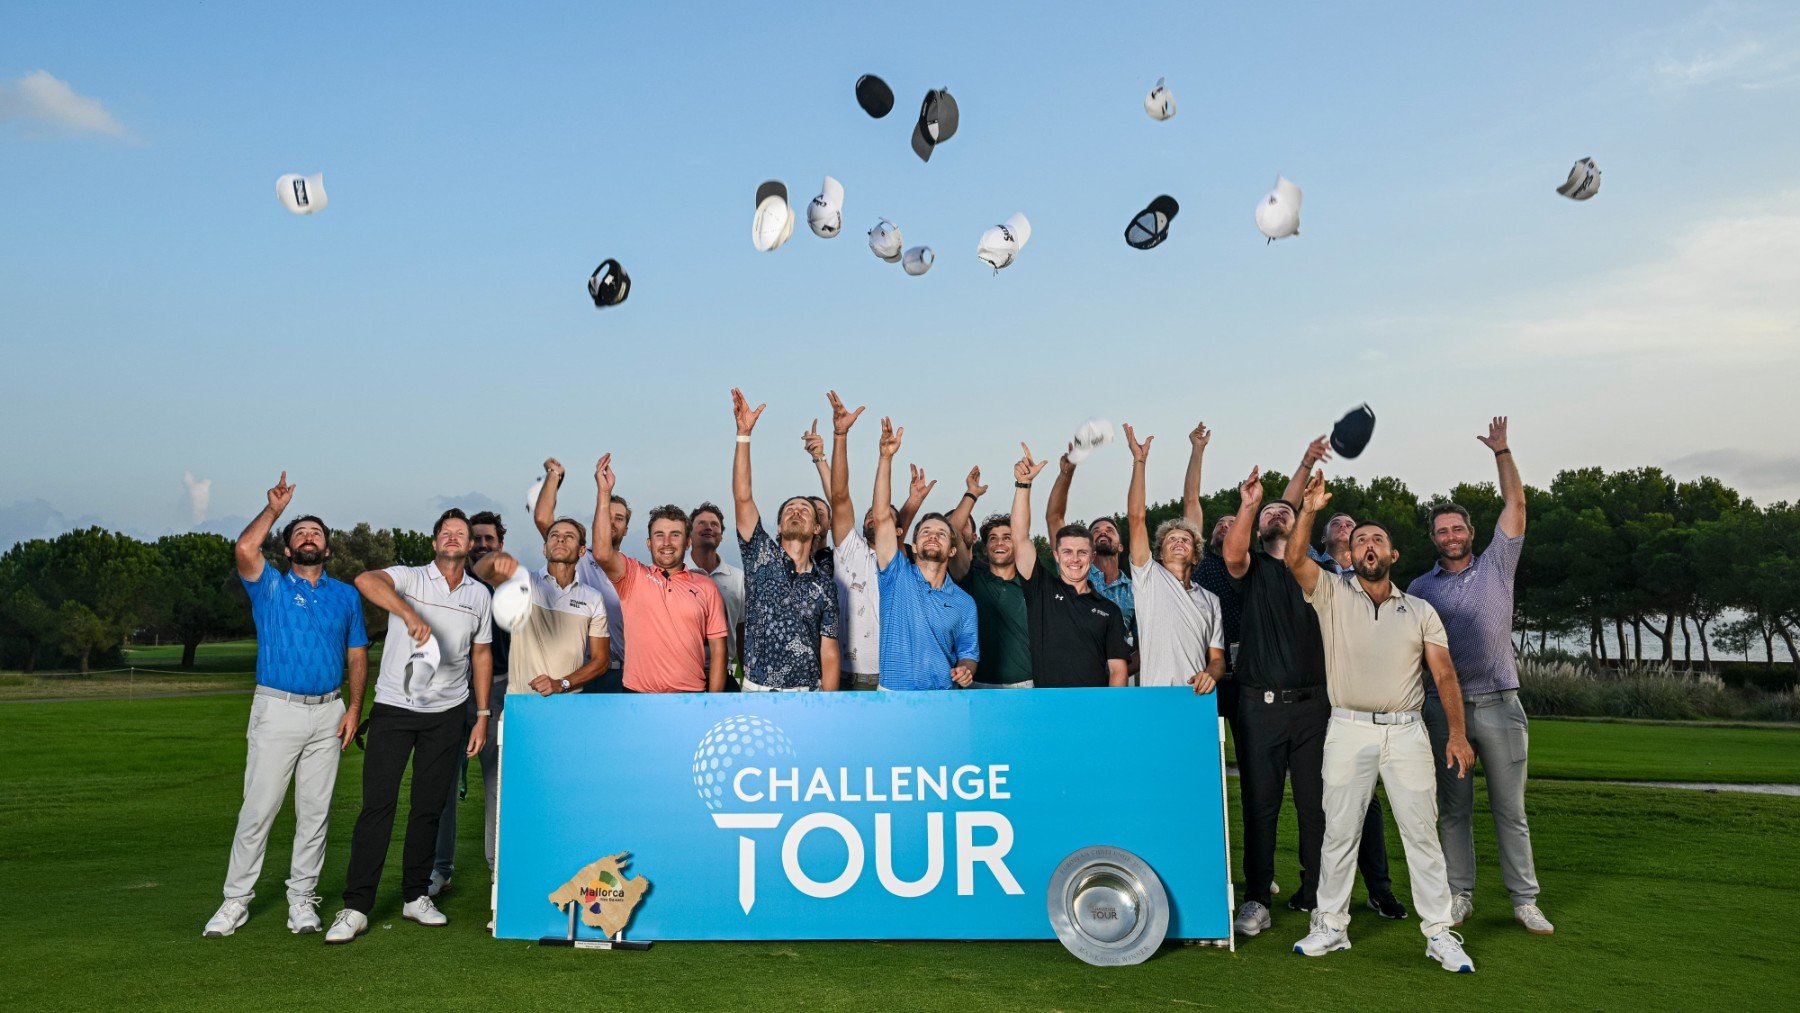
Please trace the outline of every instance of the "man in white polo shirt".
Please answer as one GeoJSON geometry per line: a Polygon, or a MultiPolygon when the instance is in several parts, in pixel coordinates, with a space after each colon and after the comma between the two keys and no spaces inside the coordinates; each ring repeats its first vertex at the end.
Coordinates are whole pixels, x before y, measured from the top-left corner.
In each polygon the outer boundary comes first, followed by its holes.
{"type": "Polygon", "coordinates": [[[434,562],[423,566],[398,566],[363,572],[354,581],[364,598],[390,612],[363,763],[363,803],[353,834],[344,903],[326,935],[327,943],[348,943],[366,930],[391,839],[401,781],[410,760],[412,768],[411,799],[403,852],[402,917],[422,925],[441,926],[448,923],[428,894],[441,814],[456,777],[458,754],[476,756],[487,739],[492,662],[491,594],[464,570],[473,535],[466,514],[454,507],[439,518],[433,529],[434,562]],[[472,691],[477,705],[475,725],[463,742],[464,704],[472,691]],[[435,666],[428,655],[435,645],[435,666]]]}
{"type": "MultiPolygon", "coordinates": [[[[582,692],[623,692],[622,677],[625,649],[623,610],[616,588],[595,562],[592,551],[583,553],[577,565],[577,576],[587,586],[597,589],[603,598],[608,622],[610,666],[601,678],[587,684],[582,692]]],[[[533,520],[541,535],[547,538],[556,516],[557,495],[567,471],[553,456],[544,462],[546,477],[534,510],[533,520]]],[[[596,513],[592,533],[595,542],[607,537],[615,550],[621,545],[628,529],[632,511],[624,497],[614,497],[603,519],[596,513]]]]}
{"type": "Polygon", "coordinates": [[[1444,859],[1437,832],[1436,778],[1432,748],[1421,712],[1424,704],[1423,667],[1429,665],[1450,727],[1443,762],[1466,778],[1475,758],[1465,734],[1462,700],[1442,622],[1432,605],[1393,586],[1389,571],[1399,557],[1384,526],[1365,520],[1351,532],[1352,573],[1326,575],[1308,552],[1313,521],[1331,499],[1318,472],[1306,484],[1302,508],[1286,546],[1285,562],[1318,617],[1324,647],[1327,690],[1332,707],[1323,752],[1323,804],[1326,819],[1317,897],[1310,933],[1295,945],[1295,952],[1312,957],[1350,948],[1348,904],[1367,807],[1378,777],[1386,790],[1408,862],[1414,903],[1427,943],[1426,956],[1453,972],[1473,972],[1473,965],[1451,925],[1451,900],[1444,859]]]}
{"type": "Polygon", "coordinates": [[[1139,443],[1130,423],[1122,426],[1133,458],[1132,475],[1128,490],[1129,556],[1138,626],[1139,686],[1192,686],[1196,693],[1211,693],[1225,673],[1225,651],[1219,598],[1189,579],[1202,542],[1203,511],[1199,499],[1201,463],[1211,432],[1202,424],[1194,430],[1184,489],[1184,515],[1159,524],[1153,541],[1147,525],[1145,474],[1152,436],[1139,443]]]}

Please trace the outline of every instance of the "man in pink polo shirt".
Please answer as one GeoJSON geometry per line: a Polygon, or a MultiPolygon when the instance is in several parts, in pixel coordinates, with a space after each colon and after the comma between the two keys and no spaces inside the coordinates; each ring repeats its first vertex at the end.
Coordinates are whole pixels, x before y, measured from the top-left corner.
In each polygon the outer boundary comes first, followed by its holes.
{"type": "MultiPolygon", "coordinates": [[[[728,628],[722,600],[710,576],[687,569],[685,562],[691,520],[678,506],[666,505],[650,510],[647,545],[651,566],[620,554],[609,539],[596,537],[591,551],[595,560],[619,594],[624,623],[632,630],[631,648],[624,658],[623,685],[627,692],[721,692],[725,686],[728,628]]],[[[615,477],[607,453],[596,463],[597,516],[609,516],[615,477]]]]}

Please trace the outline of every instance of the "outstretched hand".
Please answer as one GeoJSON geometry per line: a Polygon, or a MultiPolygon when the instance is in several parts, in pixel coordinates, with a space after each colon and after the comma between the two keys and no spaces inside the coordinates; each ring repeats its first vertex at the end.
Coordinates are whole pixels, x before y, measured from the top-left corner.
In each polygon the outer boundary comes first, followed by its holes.
{"type": "Polygon", "coordinates": [[[833,426],[835,435],[846,435],[863,412],[866,406],[860,406],[853,412],[847,410],[836,392],[828,390],[828,400],[833,411],[833,426]]]}
{"type": "Polygon", "coordinates": [[[967,493],[978,499],[988,491],[988,486],[980,483],[980,469],[978,465],[971,469],[965,481],[965,488],[967,493]]]}
{"type": "Polygon", "coordinates": [[[760,405],[753,410],[749,408],[747,400],[739,389],[733,388],[731,392],[738,436],[749,436],[762,413],[766,408],[766,403],[760,405]]]}
{"type": "Polygon", "coordinates": [[[544,463],[544,468],[547,479],[554,485],[560,485],[565,475],[565,468],[556,458],[550,457],[544,463]]]}
{"type": "Polygon", "coordinates": [[[1331,448],[1328,436],[1323,435],[1310,442],[1303,456],[1302,463],[1305,467],[1310,468],[1331,460],[1331,448]]]}
{"type": "Polygon", "coordinates": [[[1022,442],[1023,457],[1014,465],[1015,482],[1030,484],[1037,477],[1046,466],[1048,461],[1035,461],[1028,446],[1022,442]]]}
{"type": "Polygon", "coordinates": [[[1133,427],[1128,423],[1124,423],[1122,427],[1125,434],[1130,451],[1135,462],[1142,463],[1146,461],[1154,436],[1146,437],[1141,444],[1137,441],[1133,427]]]}
{"type": "Polygon", "coordinates": [[[881,420],[882,430],[879,445],[879,455],[884,458],[892,458],[901,447],[904,433],[904,427],[894,428],[889,417],[885,417],[881,420]]]}
{"type": "Polygon", "coordinates": [[[1065,452],[1059,459],[1059,469],[1061,474],[1072,476],[1075,471],[1077,466],[1070,456],[1073,449],[1072,440],[1067,446],[1065,452]]]}
{"type": "Polygon", "coordinates": [[[918,466],[909,464],[911,476],[909,487],[909,499],[922,503],[936,485],[935,479],[928,481],[925,471],[918,466]]]}
{"type": "Polygon", "coordinates": [[[1477,436],[1478,441],[1496,454],[1508,449],[1508,417],[1498,416],[1492,418],[1487,437],[1477,436]]]}
{"type": "Polygon", "coordinates": [[[1316,514],[1322,511],[1332,498],[1332,494],[1326,489],[1323,472],[1315,472],[1310,477],[1304,489],[1303,498],[1303,506],[1307,511],[1316,514]]]}
{"type": "Polygon", "coordinates": [[[1203,422],[1199,422],[1189,434],[1190,443],[1195,450],[1204,450],[1209,443],[1212,435],[1211,431],[1203,422]]]}
{"type": "Polygon", "coordinates": [[[818,419],[814,418],[811,430],[802,434],[803,447],[811,458],[817,461],[824,457],[825,453],[823,437],[818,433],[818,419]]]}
{"type": "Polygon", "coordinates": [[[596,463],[595,473],[596,487],[610,498],[612,491],[616,484],[616,478],[611,465],[610,452],[602,456],[596,463]]]}
{"type": "Polygon", "coordinates": [[[1264,494],[1259,467],[1254,467],[1249,475],[1240,486],[1240,492],[1241,502],[1254,511],[1260,507],[1264,494]]]}
{"type": "Polygon", "coordinates": [[[277,518],[290,505],[297,486],[288,483],[286,472],[283,470],[276,485],[267,491],[267,501],[269,507],[277,518]]]}

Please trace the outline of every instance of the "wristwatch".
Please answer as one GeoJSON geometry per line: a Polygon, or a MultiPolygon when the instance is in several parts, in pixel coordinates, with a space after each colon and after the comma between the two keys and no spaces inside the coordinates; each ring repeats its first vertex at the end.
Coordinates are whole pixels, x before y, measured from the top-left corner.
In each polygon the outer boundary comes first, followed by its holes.
{"type": "Polygon", "coordinates": [[[561,692],[569,692],[571,688],[571,684],[568,678],[564,677],[560,681],[561,692]]]}

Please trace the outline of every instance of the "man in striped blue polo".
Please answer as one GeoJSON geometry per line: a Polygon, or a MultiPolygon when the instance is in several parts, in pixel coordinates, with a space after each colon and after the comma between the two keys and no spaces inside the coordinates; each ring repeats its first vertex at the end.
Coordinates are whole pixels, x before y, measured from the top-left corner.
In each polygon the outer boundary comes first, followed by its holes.
{"type": "Polygon", "coordinates": [[[329,810],[338,770],[339,753],[348,745],[359,722],[367,671],[367,640],[358,592],[324,574],[329,553],[329,532],[322,521],[310,515],[295,519],[282,530],[283,551],[293,565],[284,575],[263,557],[262,546],[277,519],[291,502],[295,489],[283,472],[276,486],[267,491],[267,504],[241,534],[235,545],[236,569],[249,596],[258,637],[255,692],[249,722],[244,798],[231,851],[223,903],[202,932],[205,937],[228,937],[247,921],[270,830],[292,781],[296,822],[288,888],[288,928],[297,934],[321,931],[316,886],[323,863],[329,810]],[[349,677],[347,703],[340,687],[347,669],[349,677]]]}

